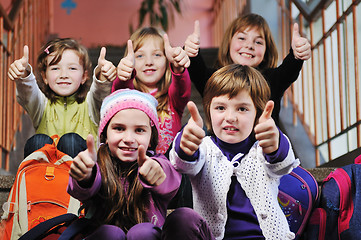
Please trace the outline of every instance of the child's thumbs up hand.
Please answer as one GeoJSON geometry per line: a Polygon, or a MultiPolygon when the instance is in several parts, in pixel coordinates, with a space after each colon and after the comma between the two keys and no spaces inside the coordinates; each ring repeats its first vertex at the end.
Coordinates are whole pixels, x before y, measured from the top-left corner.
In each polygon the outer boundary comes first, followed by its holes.
{"type": "Polygon", "coordinates": [[[259,141],[259,144],[262,148],[264,153],[269,154],[274,152],[274,151],[278,150],[279,144],[279,131],[274,121],[271,116],[274,106],[274,102],[272,101],[268,101],[262,114],[259,119],[258,123],[255,127],[254,130],[256,139],[259,141]]]}
{"type": "Polygon", "coordinates": [[[8,73],[8,78],[9,76],[10,80],[18,80],[18,79],[27,77],[30,73],[31,72],[27,70],[29,59],[29,49],[27,45],[25,45],[23,49],[23,57],[17,60],[16,60],[10,65],[8,73]]]}
{"type": "Polygon", "coordinates": [[[299,27],[297,23],[295,23],[293,27],[292,41],[291,45],[293,50],[294,55],[297,59],[304,60],[308,60],[311,56],[311,46],[309,42],[306,38],[300,36],[299,27]]]}
{"type": "Polygon", "coordinates": [[[102,46],[98,60],[98,66],[96,72],[96,74],[97,78],[101,81],[113,81],[116,77],[116,69],[114,65],[109,61],[105,59],[106,55],[106,48],[102,46]],[[100,68],[100,74],[99,72],[98,68],[99,70],[100,68]]]}
{"type": "Polygon", "coordinates": [[[92,176],[92,170],[97,160],[97,154],[95,146],[94,138],[92,135],[88,135],[87,139],[86,140],[87,144],[87,148],[86,150],[79,153],[73,160],[73,162],[70,168],[70,176],[79,182],[84,182],[84,183],[90,180],[92,176]]]}
{"type": "Polygon", "coordinates": [[[176,73],[182,73],[184,70],[184,68],[188,68],[190,64],[190,61],[188,56],[184,50],[180,47],[177,47],[173,48],[170,44],[169,39],[167,34],[164,34],[163,39],[164,37],[164,44],[166,56],[168,60],[172,65],[173,67],[173,71],[176,73]]]}
{"type": "Polygon", "coordinates": [[[133,47],[132,42],[131,40],[128,40],[127,45],[127,56],[121,59],[117,67],[117,73],[118,77],[121,81],[125,81],[130,80],[135,66],[135,55],[133,47]]]}
{"type": "Polygon", "coordinates": [[[187,37],[184,48],[186,52],[189,57],[194,57],[198,55],[198,53],[200,46],[200,29],[199,22],[197,19],[194,24],[194,32],[187,37]]]}
{"type": "Polygon", "coordinates": [[[189,156],[193,155],[198,149],[198,148],[202,141],[205,136],[205,133],[203,129],[203,121],[196,106],[194,102],[190,101],[187,105],[189,111],[191,115],[191,117],[188,122],[188,124],[184,127],[183,132],[180,143],[180,146],[184,153],[188,155],[189,156]]]}
{"type": "Polygon", "coordinates": [[[157,186],[164,182],[165,178],[166,180],[166,175],[163,170],[160,164],[155,160],[147,156],[146,155],[146,150],[144,146],[140,145],[138,148],[138,170],[139,174],[142,178],[142,180],[153,186],[157,186]]]}

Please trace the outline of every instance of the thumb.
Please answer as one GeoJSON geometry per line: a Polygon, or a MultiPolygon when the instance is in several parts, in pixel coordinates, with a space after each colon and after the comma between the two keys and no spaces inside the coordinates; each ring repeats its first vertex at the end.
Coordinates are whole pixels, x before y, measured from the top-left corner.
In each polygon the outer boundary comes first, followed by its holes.
{"type": "Polygon", "coordinates": [[[163,38],[164,40],[164,46],[166,51],[168,51],[172,49],[171,45],[170,44],[169,38],[167,34],[164,34],[163,38]]]}
{"type": "Polygon", "coordinates": [[[147,158],[146,154],[146,150],[144,146],[143,145],[139,145],[138,150],[138,158],[137,160],[139,169],[143,164],[144,164],[147,158]]]}
{"type": "Polygon", "coordinates": [[[134,51],[133,47],[132,40],[128,40],[127,43],[127,57],[128,57],[134,60],[134,51]]]}
{"type": "Polygon", "coordinates": [[[298,23],[294,23],[293,27],[293,31],[292,40],[293,40],[300,37],[299,28],[298,23]]]}
{"type": "Polygon", "coordinates": [[[23,57],[21,59],[21,64],[25,67],[27,67],[29,59],[29,49],[27,45],[25,45],[23,49],[23,57]]]}
{"type": "Polygon", "coordinates": [[[104,47],[102,47],[100,53],[98,61],[98,65],[102,64],[100,63],[104,61],[105,61],[106,52],[106,48],[104,47]]]}
{"type": "Polygon", "coordinates": [[[189,101],[187,105],[189,111],[191,115],[191,119],[200,127],[202,128],[203,126],[203,121],[201,115],[200,115],[197,107],[194,102],[190,101],[189,101]]]}
{"type": "Polygon", "coordinates": [[[259,123],[265,122],[266,121],[271,118],[271,117],[273,110],[274,106],[274,102],[270,100],[271,101],[268,101],[266,105],[262,114],[259,119],[259,123]]]}
{"type": "Polygon", "coordinates": [[[193,34],[197,36],[198,40],[200,37],[200,27],[199,20],[196,20],[194,24],[194,30],[193,34]]]}
{"type": "Polygon", "coordinates": [[[89,134],[87,137],[86,141],[87,145],[87,149],[89,154],[94,162],[98,161],[97,160],[97,154],[95,146],[95,143],[93,135],[89,134]]]}

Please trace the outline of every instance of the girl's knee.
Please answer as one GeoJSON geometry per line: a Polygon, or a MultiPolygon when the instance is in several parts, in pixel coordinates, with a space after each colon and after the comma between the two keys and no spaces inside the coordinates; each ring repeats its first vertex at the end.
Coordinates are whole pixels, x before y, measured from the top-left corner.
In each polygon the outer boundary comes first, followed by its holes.
{"type": "Polygon", "coordinates": [[[24,147],[24,158],[25,158],[29,155],[35,151],[40,149],[41,148],[46,144],[51,144],[53,143],[53,139],[47,135],[45,134],[36,134],[34,135],[28,139],[24,147]]]}
{"type": "Polygon", "coordinates": [[[58,143],[57,146],[58,150],[59,150],[65,153],[74,158],[76,156],[82,151],[83,151],[87,149],[86,140],[83,139],[79,134],[75,133],[68,133],[66,134],[65,134],[60,138],[58,143]]]}
{"type": "Polygon", "coordinates": [[[118,240],[125,240],[126,238],[126,236],[123,230],[120,228],[116,226],[112,225],[102,225],[91,234],[87,237],[84,239],[89,240],[107,239],[118,240]]]}
{"type": "Polygon", "coordinates": [[[161,235],[161,231],[160,228],[157,227],[153,224],[148,222],[146,223],[141,223],[137,224],[130,229],[127,234],[127,240],[145,240],[143,239],[151,240],[155,240],[160,239],[161,235]]]}
{"type": "Polygon", "coordinates": [[[170,239],[174,240],[179,239],[213,239],[212,234],[207,224],[203,218],[196,212],[192,209],[188,208],[178,208],[171,213],[166,219],[162,232],[162,239],[170,239]]]}
{"type": "Polygon", "coordinates": [[[174,224],[191,225],[204,219],[197,213],[197,212],[190,208],[184,207],[180,208],[175,209],[168,217],[167,216],[166,223],[170,224],[174,224]]]}

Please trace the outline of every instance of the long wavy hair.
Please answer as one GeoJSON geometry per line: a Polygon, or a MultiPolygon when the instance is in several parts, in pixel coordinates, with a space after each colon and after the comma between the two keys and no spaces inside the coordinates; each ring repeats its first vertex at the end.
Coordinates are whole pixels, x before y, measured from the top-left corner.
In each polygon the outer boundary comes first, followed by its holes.
{"type": "Polygon", "coordinates": [[[85,83],[81,84],[76,92],[75,98],[78,103],[82,103],[84,101],[89,90],[92,82],[90,77],[91,71],[91,62],[86,48],[74,39],[68,38],[57,38],[50,41],[41,48],[37,60],[37,69],[36,73],[37,77],[37,82],[39,87],[47,98],[53,103],[55,102],[58,95],[46,84],[44,80],[47,68],[60,62],[63,54],[65,50],[72,50],[78,55],[80,64],[83,68],[86,79],[85,83]],[[47,62],[47,58],[51,53],[55,53],[54,57],[50,63],[47,62]]]}
{"type": "MultiPolygon", "coordinates": [[[[163,52],[165,57],[164,41],[163,38],[164,32],[160,29],[153,27],[145,27],[137,30],[131,35],[130,40],[132,40],[134,51],[135,52],[141,48],[144,44],[144,42],[150,39],[155,39],[159,41],[163,52]]],[[[159,116],[161,112],[168,112],[168,100],[169,102],[168,90],[171,83],[171,73],[170,64],[166,58],[166,69],[165,73],[162,78],[157,84],[158,90],[155,97],[158,102],[157,111],[159,116]]],[[[147,92],[144,84],[135,76],[134,83],[133,81],[135,89],[143,92],[147,92]]],[[[127,48],[125,51],[125,57],[127,54],[127,48]]]]}
{"type": "MultiPolygon", "coordinates": [[[[106,224],[115,225],[121,228],[126,232],[133,226],[139,223],[146,222],[150,222],[147,218],[147,211],[149,207],[150,192],[141,185],[138,176],[138,165],[137,161],[133,162],[123,162],[119,159],[111,155],[111,153],[106,142],[107,137],[106,134],[108,126],[107,124],[100,136],[100,140],[101,144],[97,154],[98,163],[101,175],[102,176],[101,187],[97,195],[90,201],[93,201],[84,204],[89,208],[91,205],[92,211],[95,211],[91,217],[96,225],[106,224]]],[[[156,127],[152,125],[152,130],[149,150],[152,150],[156,148],[158,141],[158,133],[156,127]]]]}
{"type": "Polygon", "coordinates": [[[218,57],[218,64],[222,67],[234,63],[230,55],[230,44],[233,37],[236,33],[244,31],[248,29],[248,28],[252,29],[254,28],[259,30],[260,34],[265,38],[266,48],[263,61],[257,67],[258,71],[262,71],[269,68],[274,68],[277,66],[278,58],[278,54],[277,47],[275,43],[269,26],[266,21],[262,16],[255,14],[248,14],[243,16],[236,18],[228,27],[225,33],[221,44],[219,48],[218,57]]]}

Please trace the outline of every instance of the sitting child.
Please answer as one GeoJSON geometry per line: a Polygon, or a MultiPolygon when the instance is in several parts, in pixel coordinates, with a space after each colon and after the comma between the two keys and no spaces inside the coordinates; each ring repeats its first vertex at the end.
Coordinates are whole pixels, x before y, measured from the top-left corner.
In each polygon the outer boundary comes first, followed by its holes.
{"type": "Polygon", "coordinates": [[[111,91],[112,82],[116,76],[116,69],[114,65],[105,59],[106,49],[102,48],[98,62],[98,66],[95,68],[93,80],[90,78],[91,74],[91,64],[88,53],[85,47],[75,40],[68,38],[60,38],[49,41],[41,49],[37,59],[37,77],[35,78],[29,63],[29,50],[27,46],[24,46],[24,50],[23,57],[13,62],[10,66],[8,73],[10,80],[14,80],[16,84],[17,94],[17,101],[27,112],[32,120],[36,133],[48,135],[49,139],[36,135],[30,141],[26,150],[25,156],[44,146],[53,135],[57,135],[61,138],[64,134],[71,133],[78,134],[81,138],[73,138],[65,136],[66,141],[71,145],[71,140],[80,140],[80,144],[85,144],[85,139],[89,133],[96,137],[99,120],[99,111],[103,100],[111,91]]]}
{"type": "Polygon", "coordinates": [[[293,239],[296,235],[290,231],[286,218],[279,205],[277,198],[279,181],[282,176],[291,172],[300,162],[295,158],[288,138],[280,132],[271,116],[274,104],[269,100],[270,90],[267,83],[261,73],[251,67],[233,64],[224,67],[215,72],[206,84],[203,100],[207,123],[206,124],[211,136],[206,136],[203,127],[203,122],[194,103],[188,103],[188,107],[191,117],[184,129],[175,138],[174,145],[170,153],[170,160],[177,170],[188,175],[192,184],[194,210],[202,216],[189,218],[189,209],[181,208],[175,210],[169,217],[168,222],[163,229],[168,235],[168,239],[198,239],[194,234],[207,231],[203,218],[209,227],[215,239],[293,239]],[[177,227],[173,227],[175,222],[179,222],[177,227]]]}
{"type": "Polygon", "coordinates": [[[166,218],[168,204],[177,192],[181,181],[181,176],[163,155],[153,155],[158,143],[159,126],[156,108],[157,102],[150,94],[140,92],[136,90],[118,90],[105,98],[100,112],[101,116],[99,130],[100,148],[96,154],[94,139],[90,135],[87,140],[88,149],[75,157],[71,166],[68,190],[69,194],[83,202],[87,217],[91,218],[94,225],[86,239],[160,239],[162,226],[166,218]]]}

